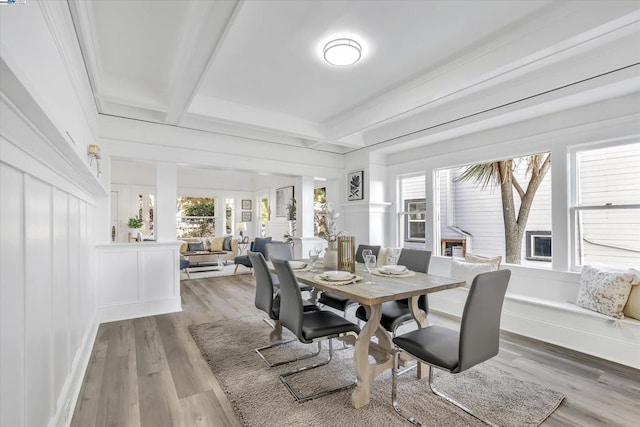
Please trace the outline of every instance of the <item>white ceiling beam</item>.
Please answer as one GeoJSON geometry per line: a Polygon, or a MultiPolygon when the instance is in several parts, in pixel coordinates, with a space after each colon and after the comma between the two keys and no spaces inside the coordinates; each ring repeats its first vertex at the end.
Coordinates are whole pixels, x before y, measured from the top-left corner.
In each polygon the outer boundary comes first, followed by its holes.
{"type": "Polygon", "coordinates": [[[201,82],[214,58],[243,2],[238,0],[225,0],[227,1],[204,2],[188,2],[190,8],[184,31],[184,35],[180,50],[181,54],[177,58],[173,72],[166,120],[168,124],[177,125],[195,96],[201,82]]]}

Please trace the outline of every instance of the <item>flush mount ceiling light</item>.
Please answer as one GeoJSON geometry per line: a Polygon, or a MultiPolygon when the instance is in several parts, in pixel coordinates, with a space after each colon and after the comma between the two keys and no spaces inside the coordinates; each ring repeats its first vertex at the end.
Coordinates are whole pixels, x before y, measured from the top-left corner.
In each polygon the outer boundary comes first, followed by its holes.
{"type": "Polygon", "coordinates": [[[323,52],[325,61],[332,65],[341,66],[346,66],[354,64],[361,58],[361,51],[362,49],[360,44],[354,40],[346,38],[340,38],[329,42],[324,47],[323,52]]]}

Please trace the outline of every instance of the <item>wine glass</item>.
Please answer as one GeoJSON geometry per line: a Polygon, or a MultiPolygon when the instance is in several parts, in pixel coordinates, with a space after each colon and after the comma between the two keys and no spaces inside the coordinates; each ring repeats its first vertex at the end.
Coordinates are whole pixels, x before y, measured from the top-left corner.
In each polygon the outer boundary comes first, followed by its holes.
{"type": "Polygon", "coordinates": [[[372,273],[371,269],[376,266],[377,262],[376,256],[372,254],[368,255],[364,258],[366,271],[368,272],[368,280],[364,283],[367,284],[375,284],[372,280],[372,273]]]}
{"type": "Polygon", "coordinates": [[[368,255],[372,255],[373,254],[371,249],[364,249],[362,252],[362,259],[365,260],[368,255]]]}
{"type": "Polygon", "coordinates": [[[317,248],[315,247],[309,251],[309,257],[312,262],[312,272],[319,272],[316,268],[316,263],[319,258],[321,251],[317,248]]]}

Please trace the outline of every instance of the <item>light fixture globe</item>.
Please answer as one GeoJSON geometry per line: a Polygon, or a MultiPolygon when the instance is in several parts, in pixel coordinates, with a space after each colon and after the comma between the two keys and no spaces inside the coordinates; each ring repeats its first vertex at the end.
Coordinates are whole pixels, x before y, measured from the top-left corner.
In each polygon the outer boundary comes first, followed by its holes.
{"type": "Polygon", "coordinates": [[[323,52],[325,61],[332,65],[341,66],[346,66],[354,64],[360,60],[361,56],[361,45],[357,42],[351,39],[345,38],[339,38],[331,41],[324,46],[323,52]]]}

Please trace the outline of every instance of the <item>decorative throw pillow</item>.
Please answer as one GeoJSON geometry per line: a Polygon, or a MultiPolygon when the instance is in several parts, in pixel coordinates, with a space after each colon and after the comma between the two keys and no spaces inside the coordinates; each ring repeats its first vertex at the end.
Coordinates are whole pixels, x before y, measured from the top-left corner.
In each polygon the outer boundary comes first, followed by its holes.
{"type": "Polygon", "coordinates": [[[485,263],[471,263],[452,258],[450,276],[452,278],[466,281],[466,286],[469,287],[472,283],[476,275],[483,273],[492,271],[493,267],[491,264],[485,263]]]}
{"type": "Polygon", "coordinates": [[[231,241],[233,237],[231,236],[225,236],[224,239],[223,243],[222,250],[227,251],[232,251],[231,242],[231,241]]]}
{"type": "Polygon", "coordinates": [[[629,297],[624,308],[623,312],[626,317],[634,318],[640,320],[640,270],[632,269],[629,271],[635,275],[635,285],[633,285],[629,295],[629,297]]]}
{"type": "Polygon", "coordinates": [[[253,249],[252,247],[253,252],[259,252],[263,254],[264,256],[265,252],[265,248],[266,244],[271,242],[272,241],[272,237],[267,237],[265,238],[255,238],[253,245],[253,249]]]}
{"type": "Polygon", "coordinates": [[[187,252],[188,248],[188,244],[187,242],[183,242],[180,247],[180,252],[183,253],[187,252]]]}
{"type": "Polygon", "coordinates": [[[211,251],[218,252],[223,251],[223,247],[224,237],[215,237],[212,242],[211,245],[211,251]]]}
{"type": "Polygon", "coordinates": [[[465,258],[465,262],[476,263],[487,263],[492,265],[494,271],[500,270],[499,269],[502,257],[501,256],[489,257],[481,256],[469,253],[466,253],[465,258]]]}
{"type": "Polygon", "coordinates": [[[582,269],[579,289],[576,304],[581,307],[617,318],[624,318],[623,309],[628,299],[632,285],[635,281],[635,275],[629,271],[623,272],[604,269],[586,265],[582,269]]]}
{"type": "Polygon", "coordinates": [[[204,246],[203,242],[191,242],[189,243],[188,244],[188,250],[189,252],[198,251],[202,251],[204,250],[204,246]]]}

